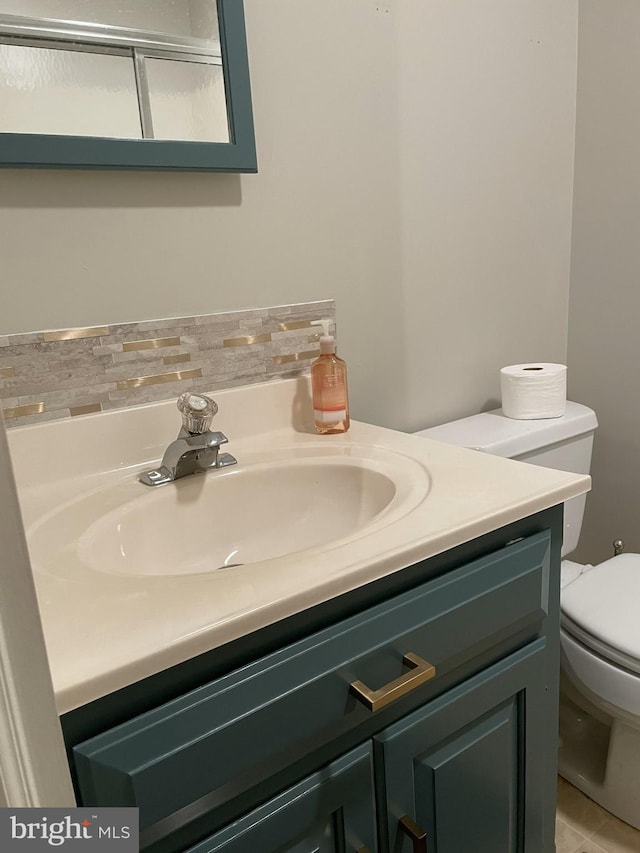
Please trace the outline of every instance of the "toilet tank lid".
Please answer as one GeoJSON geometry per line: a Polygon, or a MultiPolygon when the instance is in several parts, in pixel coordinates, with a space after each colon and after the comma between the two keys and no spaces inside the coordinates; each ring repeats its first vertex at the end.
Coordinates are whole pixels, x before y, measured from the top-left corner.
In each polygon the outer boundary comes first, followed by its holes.
{"type": "Polygon", "coordinates": [[[495,455],[509,458],[536,450],[542,447],[591,432],[599,425],[594,411],[586,406],[573,402],[567,401],[565,414],[559,418],[524,420],[518,420],[506,417],[500,408],[419,431],[414,434],[446,443],[464,446],[495,455]]]}

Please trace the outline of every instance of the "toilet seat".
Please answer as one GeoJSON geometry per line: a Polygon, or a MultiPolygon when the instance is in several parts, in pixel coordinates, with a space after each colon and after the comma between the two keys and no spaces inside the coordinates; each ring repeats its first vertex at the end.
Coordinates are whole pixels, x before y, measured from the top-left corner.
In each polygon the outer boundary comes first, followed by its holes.
{"type": "Polygon", "coordinates": [[[570,679],[590,692],[597,705],[603,700],[609,705],[621,710],[627,714],[626,720],[633,719],[637,727],[640,722],[640,674],[632,672],[601,657],[590,648],[585,646],[565,630],[561,630],[561,642],[562,664],[570,679]]]}
{"type": "Polygon", "coordinates": [[[603,658],[640,676],[640,554],[621,554],[583,572],[563,587],[561,597],[562,621],[564,630],[582,644],[603,658]]]}
{"type": "Polygon", "coordinates": [[[623,668],[640,677],[640,660],[629,655],[615,648],[600,640],[574,623],[563,613],[561,619],[561,626],[565,633],[575,639],[589,650],[594,652],[606,661],[623,668]]]}

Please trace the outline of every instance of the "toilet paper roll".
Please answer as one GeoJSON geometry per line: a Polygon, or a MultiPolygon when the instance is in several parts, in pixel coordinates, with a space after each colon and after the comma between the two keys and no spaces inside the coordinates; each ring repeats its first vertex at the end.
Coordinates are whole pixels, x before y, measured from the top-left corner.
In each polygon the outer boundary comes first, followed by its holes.
{"type": "Polygon", "coordinates": [[[532,363],[507,366],[501,369],[502,411],[507,417],[515,419],[532,419],[555,418],[563,416],[566,409],[566,385],[567,369],[566,365],[547,363],[532,363]]]}

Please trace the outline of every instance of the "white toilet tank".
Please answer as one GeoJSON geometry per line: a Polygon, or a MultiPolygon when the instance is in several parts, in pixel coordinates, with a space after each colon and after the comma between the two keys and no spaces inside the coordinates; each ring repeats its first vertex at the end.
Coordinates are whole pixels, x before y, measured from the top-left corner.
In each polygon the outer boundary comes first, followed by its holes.
{"type": "MultiPolygon", "coordinates": [[[[595,411],[578,403],[567,402],[565,415],[559,418],[532,420],[519,420],[508,418],[498,409],[440,425],[417,432],[420,436],[546,467],[576,473],[589,474],[590,468],[594,430],[598,427],[595,411]]],[[[586,494],[565,502],[564,511],[564,535],[562,551],[563,558],[574,551],[577,546],[585,507],[586,494]]]]}

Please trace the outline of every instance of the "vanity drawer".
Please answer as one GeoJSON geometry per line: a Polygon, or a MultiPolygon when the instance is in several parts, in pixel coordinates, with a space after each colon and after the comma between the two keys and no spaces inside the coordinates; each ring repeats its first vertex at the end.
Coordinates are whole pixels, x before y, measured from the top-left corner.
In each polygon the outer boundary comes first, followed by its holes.
{"type": "Polygon", "coordinates": [[[145,828],[204,798],[212,809],[320,746],[352,732],[370,736],[372,720],[388,725],[390,710],[403,705],[401,696],[426,701],[450,685],[452,672],[470,672],[473,658],[512,637],[536,636],[547,610],[550,534],[543,531],[474,561],[305,638],[76,746],[73,750],[81,799],[84,805],[139,806],[141,828],[145,828]],[[351,686],[357,681],[377,691],[371,710],[351,686]],[[404,655],[410,668],[402,668],[404,655]]]}

